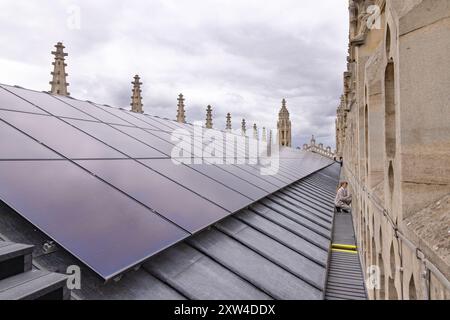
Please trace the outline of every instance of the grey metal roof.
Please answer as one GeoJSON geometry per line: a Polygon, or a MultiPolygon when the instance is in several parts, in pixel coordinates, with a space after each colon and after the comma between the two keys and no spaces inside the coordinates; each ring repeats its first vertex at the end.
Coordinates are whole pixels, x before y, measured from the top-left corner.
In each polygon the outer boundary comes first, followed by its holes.
{"type": "Polygon", "coordinates": [[[367,294],[364,282],[364,278],[359,256],[357,250],[357,244],[353,226],[352,215],[349,213],[342,212],[336,214],[334,218],[334,224],[332,236],[333,246],[343,246],[344,250],[340,249],[332,249],[328,269],[327,281],[325,297],[326,300],[367,300],[367,294]],[[346,250],[346,247],[352,248],[346,250]]]}
{"type": "Polygon", "coordinates": [[[82,272],[82,289],[73,291],[74,298],[85,299],[235,299],[239,300],[254,299],[324,299],[329,249],[332,235],[333,197],[339,177],[340,168],[338,164],[334,164],[309,176],[225,219],[205,230],[167,249],[143,263],[139,270],[127,272],[119,282],[112,281],[105,283],[93,272],[65,250],[61,249],[45,255],[39,246],[48,238],[4,204],[0,206],[0,234],[12,241],[38,245],[34,255],[35,267],[54,271],[65,272],[67,266],[74,264],[80,265],[82,272]]]}

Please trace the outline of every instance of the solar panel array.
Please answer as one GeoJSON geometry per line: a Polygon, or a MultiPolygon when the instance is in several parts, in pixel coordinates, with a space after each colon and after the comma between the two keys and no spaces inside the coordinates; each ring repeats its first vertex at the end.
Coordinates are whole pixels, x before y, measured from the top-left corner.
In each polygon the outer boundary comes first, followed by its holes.
{"type": "MultiPolygon", "coordinates": [[[[211,164],[212,159],[206,158],[204,163],[176,165],[171,153],[176,143],[171,138],[174,129],[184,129],[191,135],[194,126],[144,114],[133,113],[122,109],[15,87],[0,85],[0,199],[105,279],[110,279],[161,251],[286,186],[330,164],[330,160],[314,154],[292,149],[283,149],[280,153],[279,171],[271,176],[260,175],[260,165],[240,164],[229,165],[211,164]]],[[[192,149],[190,156],[209,143],[204,139],[192,149]]],[[[241,150],[247,158],[249,150],[241,150]]]]}

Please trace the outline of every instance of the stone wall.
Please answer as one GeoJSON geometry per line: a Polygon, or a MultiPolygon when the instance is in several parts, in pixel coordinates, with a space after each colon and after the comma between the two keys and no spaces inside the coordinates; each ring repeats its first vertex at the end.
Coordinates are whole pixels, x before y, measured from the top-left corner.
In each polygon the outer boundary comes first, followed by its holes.
{"type": "Polygon", "coordinates": [[[450,45],[450,0],[388,0],[384,1],[350,0],[350,38],[348,62],[348,69],[344,74],[344,93],[337,111],[336,128],[337,156],[344,158],[344,174],[354,195],[353,212],[361,258],[365,269],[376,270],[375,274],[366,273],[367,280],[375,279],[375,288],[368,288],[371,299],[450,299],[449,283],[450,273],[450,45]]]}

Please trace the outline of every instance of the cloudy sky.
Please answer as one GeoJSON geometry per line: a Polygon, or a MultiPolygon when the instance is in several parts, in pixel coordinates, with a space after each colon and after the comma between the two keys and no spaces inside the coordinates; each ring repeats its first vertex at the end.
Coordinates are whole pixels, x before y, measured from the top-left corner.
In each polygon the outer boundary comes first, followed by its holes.
{"type": "Polygon", "coordinates": [[[130,103],[132,77],[138,73],[143,81],[144,110],[148,113],[175,119],[177,95],[182,92],[186,97],[187,121],[204,120],[206,105],[212,104],[215,128],[224,128],[226,112],[231,112],[234,128],[239,127],[241,119],[245,118],[248,124],[275,128],[282,97],[287,99],[292,120],[294,145],[299,147],[315,134],[320,142],[334,147],[334,116],[342,89],[342,73],[345,69],[347,46],[348,14],[346,0],[273,0],[269,1],[237,0],[160,0],[138,1],[100,0],[90,1],[38,0],[0,0],[0,82],[38,90],[49,90],[53,45],[62,40],[69,55],[67,60],[71,95],[76,98],[125,107],[130,103]]]}

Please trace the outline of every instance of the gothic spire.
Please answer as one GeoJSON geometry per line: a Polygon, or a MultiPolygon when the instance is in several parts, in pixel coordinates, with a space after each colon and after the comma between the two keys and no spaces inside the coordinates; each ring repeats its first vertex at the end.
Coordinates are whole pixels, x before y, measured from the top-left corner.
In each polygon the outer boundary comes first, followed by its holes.
{"type": "Polygon", "coordinates": [[[241,133],[244,137],[246,134],[246,123],[245,119],[242,119],[241,129],[241,133]]]}
{"type": "Polygon", "coordinates": [[[212,108],[209,104],[207,107],[206,120],[206,127],[207,129],[211,129],[213,128],[212,117],[212,108]]]}
{"type": "Polygon", "coordinates": [[[68,96],[71,94],[67,90],[68,85],[66,77],[69,75],[65,72],[65,68],[67,65],[65,62],[65,57],[69,55],[64,52],[64,47],[62,43],[63,42],[59,42],[55,45],[56,51],[50,52],[55,56],[55,60],[52,64],[54,67],[51,73],[52,77],[52,81],[48,82],[51,84],[51,93],[54,94],[68,96]]]}
{"type": "Polygon", "coordinates": [[[258,131],[256,123],[253,125],[253,139],[258,140],[258,131]]]}
{"type": "Polygon", "coordinates": [[[262,140],[263,142],[267,142],[267,136],[266,129],[267,128],[263,127],[262,136],[262,140]]]}
{"type": "Polygon", "coordinates": [[[226,122],[226,129],[227,131],[231,131],[232,129],[231,118],[231,114],[229,113],[227,113],[226,122]]]}
{"type": "Polygon", "coordinates": [[[186,123],[185,118],[185,107],[184,103],[185,99],[184,100],[183,94],[180,93],[177,100],[178,101],[177,108],[177,122],[182,123],[186,123]]]}
{"type": "Polygon", "coordinates": [[[134,112],[139,113],[143,113],[143,107],[141,94],[142,90],[141,91],[140,87],[142,84],[142,82],[140,82],[140,77],[137,75],[134,76],[134,81],[131,83],[133,84],[131,100],[131,111],[134,112]]]}

